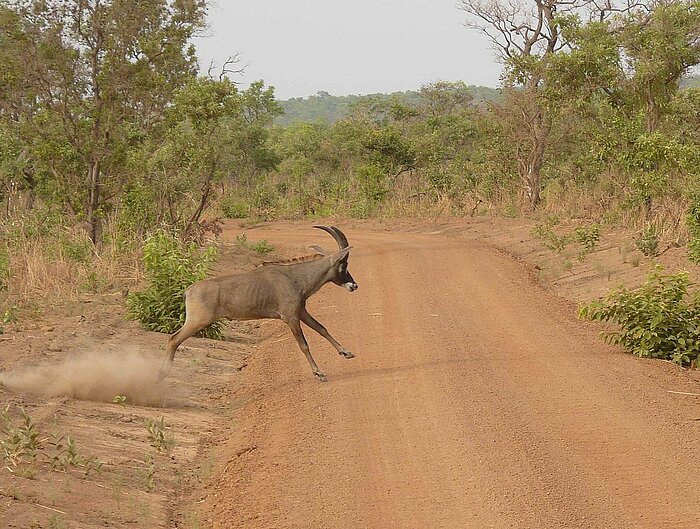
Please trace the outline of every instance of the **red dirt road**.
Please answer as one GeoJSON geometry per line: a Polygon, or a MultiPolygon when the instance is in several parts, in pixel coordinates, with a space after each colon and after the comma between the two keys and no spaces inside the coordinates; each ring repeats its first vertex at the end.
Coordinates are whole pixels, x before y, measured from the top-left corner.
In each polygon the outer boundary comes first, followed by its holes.
{"type": "MultiPolygon", "coordinates": [[[[313,355],[330,382],[317,382],[293,339],[278,321],[279,332],[255,350],[244,373],[244,386],[234,391],[240,403],[232,438],[218,448],[217,460],[223,472],[213,479],[200,512],[216,528],[421,528],[700,528],[700,398],[668,391],[700,392],[696,381],[671,364],[634,358],[602,344],[594,326],[576,320],[575,307],[540,288],[523,265],[508,256],[477,242],[426,234],[379,232],[359,228],[345,230],[353,247],[349,268],[361,288],[353,295],[330,284],[309,301],[309,309],[356,358],[347,361],[310,329],[305,330],[313,355]]],[[[249,240],[266,239],[278,245],[333,244],[328,236],[307,226],[275,224],[272,228],[247,231],[249,240]]]]}

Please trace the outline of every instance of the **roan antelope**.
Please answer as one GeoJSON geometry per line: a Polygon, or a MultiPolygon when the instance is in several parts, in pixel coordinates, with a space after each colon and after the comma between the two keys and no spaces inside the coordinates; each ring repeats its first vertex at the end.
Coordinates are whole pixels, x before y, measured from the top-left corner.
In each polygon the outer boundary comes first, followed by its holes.
{"type": "Polygon", "coordinates": [[[268,263],[250,272],[207,279],[196,282],[185,291],[186,320],[182,328],[169,338],[164,362],[159,373],[159,379],[165,378],[170,371],[176,351],[180,344],[197,332],[220,318],[233,320],[280,319],[288,325],[307,359],[315,376],[324,383],[328,379],[318,367],[311,354],[300,324],[301,321],[317,332],[332,344],[344,358],[354,358],[353,354],[336,341],[328,332],[325,327],[310,315],[306,308],[306,300],[328,282],[332,282],[352,292],[359,288],[348,270],[349,244],[345,235],[337,227],[314,226],[332,235],[338,244],[340,250],[332,255],[327,255],[315,247],[319,253],[311,260],[303,259],[268,263]]]}

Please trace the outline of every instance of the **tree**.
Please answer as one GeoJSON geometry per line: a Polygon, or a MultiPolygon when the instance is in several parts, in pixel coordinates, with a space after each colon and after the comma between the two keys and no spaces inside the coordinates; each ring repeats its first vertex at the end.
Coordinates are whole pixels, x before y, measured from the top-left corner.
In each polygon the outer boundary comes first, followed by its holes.
{"type": "Polygon", "coordinates": [[[138,147],[149,130],[163,119],[165,110],[174,92],[196,74],[196,58],[189,40],[204,23],[206,8],[205,0],[147,0],[136,2],[120,0],[14,0],[7,3],[7,7],[19,21],[12,34],[4,33],[3,38],[11,41],[23,65],[22,85],[29,89],[14,106],[18,113],[14,118],[24,123],[25,143],[32,146],[30,155],[36,168],[43,166],[56,179],[63,203],[87,223],[90,238],[96,245],[101,239],[101,219],[108,212],[111,199],[124,184],[123,168],[129,149],[138,147]],[[56,167],[54,151],[60,151],[61,167],[56,167]]]}
{"type": "Polygon", "coordinates": [[[459,7],[469,15],[467,26],[479,30],[489,38],[495,47],[498,58],[505,63],[504,91],[506,98],[503,108],[507,110],[500,115],[511,122],[512,136],[519,173],[531,208],[535,208],[540,201],[542,172],[552,119],[550,110],[541,98],[541,92],[550,60],[564,45],[556,16],[581,8],[586,0],[533,0],[522,2],[499,0],[461,0],[459,7]]]}
{"type": "Polygon", "coordinates": [[[265,89],[261,81],[253,83],[247,90],[241,91],[228,79],[217,80],[210,77],[198,77],[175,92],[172,105],[166,110],[166,119],[154,132],[132,162],[132,170],[140,169],[144,179],[129,195],[135,201],[134,206],[141,209],[141,216],[149,220],[143,224],[164,223],[180,231],[185,239],[194,236],[203,214],[211,203],[217,182],[246,180],[258,170],[270,170],[276,166],[277,158],[267,145],[267,127],[281,110],[275,100],[272,88],[265,89]],[[145,204],[141,200],[144,195],[150,197],[145,204]]]}

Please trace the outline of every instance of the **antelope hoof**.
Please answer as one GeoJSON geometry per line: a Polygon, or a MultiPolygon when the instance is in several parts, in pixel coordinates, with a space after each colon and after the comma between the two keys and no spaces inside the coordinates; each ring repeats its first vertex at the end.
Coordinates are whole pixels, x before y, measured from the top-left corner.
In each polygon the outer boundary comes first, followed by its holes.
{"type": "Polygon", "coordinates": [[[171,369],[172,364],[169,364],[169,365],[161,367],[161,368],[158,373],[157,378],[158,382],[162,382],[168,375],[171,369]]]}
{"type": "Polygon", "coordinates": [[[322,373],[318,372],[313,374],[317,377],[319,381],[323,382],[327,382],[328,380],[326,376],[322,373]]]}
{"type": "Polygon", "coordinates": [[[338,353],[341,355],[345,358],[347,359],[354,358],[355,356],[352,352],[345,350],[338,353]]]}

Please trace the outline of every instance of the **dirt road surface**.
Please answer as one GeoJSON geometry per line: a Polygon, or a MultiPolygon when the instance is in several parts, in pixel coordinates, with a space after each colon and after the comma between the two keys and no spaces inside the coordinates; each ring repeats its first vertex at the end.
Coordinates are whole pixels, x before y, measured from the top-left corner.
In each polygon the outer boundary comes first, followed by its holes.
{"type": "MultiPolygon", "coordinates": [[[[237,395],[242,403],[232,437],[217,450],[224,471],[211,483],[200,511],[217,528],[559,528],[700,528],[700,398],[668,391],[698,392],[697,382],[669,363],[637,359],[601,343],[597,327],[576,320],[575,306],[543,290],[522,263],[484,244],[428,233],[418,234],[348,228],[346,232],[353,247],[349,267],[360,287],[356,294],[328,285],[309,302],[309,310],[357,357],[347,361],[311,330],[306,331],[314,357],[330,382],[315,381],[301,352],[280,322],[279,332],[253,352],[237,395]]],[[[327,236],[302,225],[279,225],[247,232],[249,239],[289,245],[317,243],[327,236]]]]}

